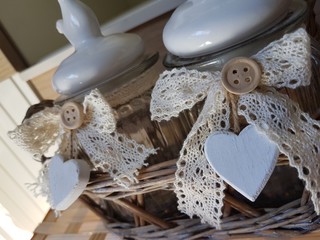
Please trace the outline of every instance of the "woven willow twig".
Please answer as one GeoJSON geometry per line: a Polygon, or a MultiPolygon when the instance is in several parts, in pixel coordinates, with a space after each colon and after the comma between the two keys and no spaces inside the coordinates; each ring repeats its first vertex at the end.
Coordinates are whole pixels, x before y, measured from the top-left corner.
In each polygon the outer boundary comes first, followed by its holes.
{"type": "Polygon", "coordinates": [[[172,227],[166,230],[154,225],[150,225],[139,227],[135,227],[131,224],[118,222],[116,223],[109,223],[106,227],[115,233],[122,236],[130,236],[136,239],[199,239],[207,237],[216,238],[220,239],[225,236],[240,234],[249,234],[262,235],[266,237],[276,237],[282,239],[289,236],[295,236],[312,230],[318,226],[320,218],[315,216],[312,203],[310,201],[304,206],[300,206],[301,199],[298,199],[283,206],[272,210],[266,209],[262,209],[266,212],[265,214],[255,218],[249,218],[240,213],[224,219],[221,226],[222,230],[213,229],[208,224],[201,224],[200,219],[193,219],[185,218],[168,222],[168,224],[174,224],[175,227],[172,227]],[[278,229],[276,230],[269,231],[270,229],[278,229]],[[296,230],[300,228],[300,232],[296,230]]]}
{"type": "MultiPolygon", "coordinates": [[[[262,232],[266,235],[268,229],[277,229],[281,228],[295,231],[298,228],[307,231],[314,228],[316,216],[314,212],[312,203],[309,200],[309,194],[305,190],[301,198],[285,205],[279,208],[269,209],[256,209],[233,197],[226,192],[225,202],[231,209],[235,209],[240,213],[223,219],[220,231],[212,228],[197,221],[197,225],[193,220],[183,220],[185,225],[172,228],[170,232],[159,231],[159,228],[152,228],[148,225],[148,232],[152,231],[152,234],[139,232],[145,228],[141,227],[131,226],[130,234],[137,239],[162,239],[162,233],[168,239],[184,239],[189,236],[192,239],[198,239],[191,237],[194,233],[196,237],[205,237],[211,235],[223,235],[262,232]],[[200,229],[207,230],[199,234],[200,229]],[[193,227],[188,228],[189,224],[193,227]]],[[[120,205],[133,214],[139,216],[140,220],[145,220],[150,223],[156,224],[144,217],[145,210],[122,199],[125,197],[145,194],[145,193],[164,189],[169,190],[173,190],[173,185],[176,160],[170,160],[144,168],[138,176],[139,182],[127,188],[116,185],[110,177],[106,175],[90,183],[87,187],[87,192],[120,205]]],[[[126,231],[124,230],[121,235],[126,236],[126,231]]],[[[276,234],[285,234],[281,231],[276,234]]],[[[177,224],[177,221],[170,222],[177,224]]],[[[152,214],[148,217],[154,217],[152,214]]],[[[279,161],[283,161],[284,158],[279,161]]]]}
{"type": "Polygon", "coordinates": [[[139,182],[128,187],[122,186],[117,185],[111,177],[106,174],[105,178],[101,178],[87,185],[86,192],[88,194],[95,194],[95,195],[108,200],[114,200],[130,196],[142,194],[159,190],[173,190],[173,182],[175,178],[174,174],[176,169],[175,160],[171,160],[169,161],[163,162],[144,169],[140,173],[137,177],[139,182]]]}

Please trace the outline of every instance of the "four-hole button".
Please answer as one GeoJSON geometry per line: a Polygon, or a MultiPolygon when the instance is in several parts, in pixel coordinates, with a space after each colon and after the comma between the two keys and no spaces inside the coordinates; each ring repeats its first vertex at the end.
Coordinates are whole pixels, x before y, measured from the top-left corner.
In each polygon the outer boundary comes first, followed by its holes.
{"type": "Polygon", "coordinates": [[[226,90],[234,94],[241,95],[250,92],[255,89],[258,85],[261,79],[261,70],[257,62],[249,58],[241,57],[237,57],[239,58],[234,58],[225,64],[221,72],[222,79],[222,83],[226,90]]]}
{"type": "Polygon", "coordinates": [[[62,106],[60,116],[61,122],[64,127],[71,130],[79,128],[82,124],[84,120],[83,106],[82,105],[75,102],[67,102],[62,106]]]}

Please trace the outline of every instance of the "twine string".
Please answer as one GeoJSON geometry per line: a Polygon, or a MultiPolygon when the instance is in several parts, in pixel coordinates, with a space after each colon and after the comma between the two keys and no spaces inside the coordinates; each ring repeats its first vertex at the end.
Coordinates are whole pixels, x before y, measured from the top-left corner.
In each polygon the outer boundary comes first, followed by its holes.
{"type": "Polygon", "coordinates": [[[240,132],[240,128],[239,117],[237,108],[239,97],[238,95],[233,94],[229,92],[226,93],[227,99],[229,101],[231,105],[231,125],[233,129],[234,133],[238,133],[240,132]]]}
{"type": "Polygon", "coordinates": [[[73,130],[70,130],[70,145],[71,143],[70,150],[71,151],[70,154],[71,158],[76,159],[76,156],[74,156],[73,145],[74,144],[73,141],[73,132],[74,134],[73,130]]]}

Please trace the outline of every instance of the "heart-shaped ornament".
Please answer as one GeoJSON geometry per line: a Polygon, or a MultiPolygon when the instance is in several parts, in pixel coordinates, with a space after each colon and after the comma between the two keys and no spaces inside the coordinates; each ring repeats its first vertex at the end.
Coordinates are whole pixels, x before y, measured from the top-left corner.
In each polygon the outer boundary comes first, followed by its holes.
{"type": "Polygon", "coordinates": [[[208,137],[205,144],[205,154],[208,161],[213,168],[223,180],[251,201],[255,201],[270,177],[276,164],[279,153],[277,145],[269,140],[266,136],[261,133],[259,133],[253,125],[250,125],[241,131],[239,135],[229,132],[216,132],[208,137]]]}
{"type": "Polygon", "coordinates": [[[77,200],[84,190],[89,180],[90,172],[90,168],[88,164],[83,160],[76,159],[72,159],[64,162],[62,155],[56,154],[51,160],[48,167],[48,176],[50,196],[51,204],[51,208],[57,210],[61,211],[67,209],[73,202],[77,200]]]}

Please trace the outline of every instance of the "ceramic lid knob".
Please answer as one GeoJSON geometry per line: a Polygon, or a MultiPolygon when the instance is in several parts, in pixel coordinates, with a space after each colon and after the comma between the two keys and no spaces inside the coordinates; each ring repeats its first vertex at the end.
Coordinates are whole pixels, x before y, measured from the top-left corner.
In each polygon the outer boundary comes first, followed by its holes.
{"type": "Polygon", "coordinates": [[[99,23],[96,16],[91,9],[78,0],[58,0],[60,6],[63,19],[57,20],[56,27],[59,33],[64,34],[71,44],[76,48],[81,44],[93,38],[100,37],[102,36],[99,23]]]}
{"type": "Polygon", "coordinates": [[[163,39],[165,46],[169,52],[183,58],[188,58],[200,56],[221,50],[253,37],[262,32],[283,18],[287,12],[291,0],[223,0],[188,0],[177,8],[165,26],[163,33],[163,39]]]}
{"type": "Polygon", "coordinates": [[[142,39],[137,34],[122,33],[105,36],[101,35],[100,27],[97,19],[91,9],[78,0],[58,0],[61,8],[63,19],[57,22],[57,28],[59,32],[63,33],[70,42],[75,47],[75,52],[61,63],[54,75],[52,81],[53,89],[60,94],[70,96],[92,88],[101,83],[125,71],[143,54],[144,46],[142,39]]]}

